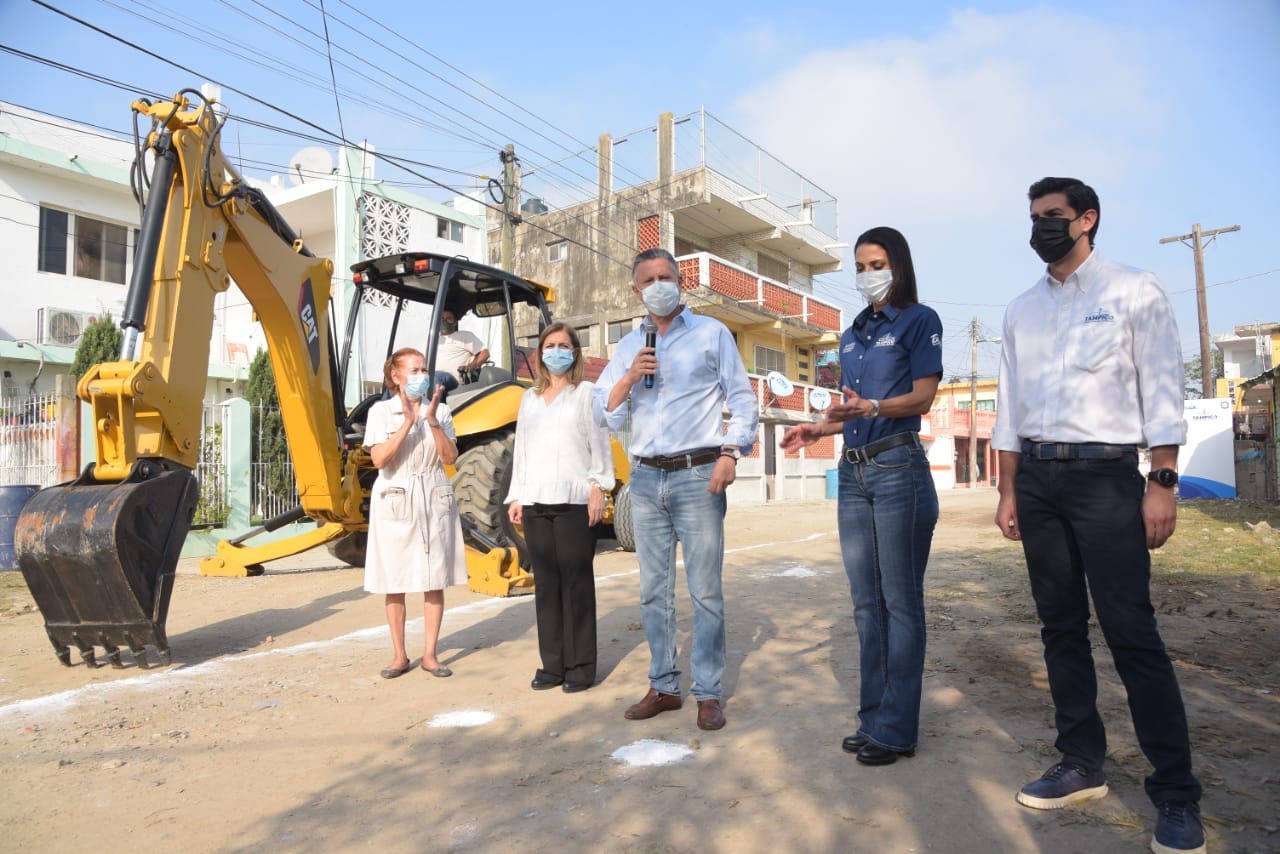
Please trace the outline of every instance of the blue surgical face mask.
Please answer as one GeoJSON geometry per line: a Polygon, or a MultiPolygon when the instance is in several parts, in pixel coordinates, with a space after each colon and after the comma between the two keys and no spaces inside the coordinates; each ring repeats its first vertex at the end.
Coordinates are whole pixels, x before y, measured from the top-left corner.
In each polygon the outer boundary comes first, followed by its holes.
{"type": "Polygon", "coordinates": [[[665,317],[671,315],[679,306],[681,294],[679,286],[675,281],[667,280],[655,280],[641,291],[642,301],[648,310],[656,317],[665,317]]]}
{"type": "Polygon", "coordinates": [[[406,382],[404,386],[406,395],[412,399],[420,400],[427,396],[431,388],[431,374],[423,373],[411,375],[406,382]]]}
{"type": "Polygon", "coordinates": [[[541,357],[543,363],[552,374],[559,376],[567,372],[575,362],[575,353],[571,350],[553,348],[543,350],[541,357]]]}

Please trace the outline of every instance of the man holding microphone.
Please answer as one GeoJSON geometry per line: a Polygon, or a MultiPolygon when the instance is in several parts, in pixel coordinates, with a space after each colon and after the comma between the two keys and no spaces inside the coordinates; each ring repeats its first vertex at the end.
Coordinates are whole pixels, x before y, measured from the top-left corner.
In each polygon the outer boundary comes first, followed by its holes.
{"type": "Polygon", "coordinates": [[[724,726],[721,679],[725,664],[725,625],[721,579],[724,551],[725,488],[733,483],[742,448],[755,444],[758,421],[758,405],[732,335],[720,321],[694,313],[681,304],[680,275],[674,256],[660,248],[638,253],[633,263],[633,291],[649,312],[645,326],[624,336],[600,378],[595,392],[611,431],[621,432],[630,420],[632,458],[631,503],[640,573],[641,617],[651,654],[650,687],[644,698],[626,710],[625,717],[636,721],[681,708],[681,674],[678,670],[675,603],[676,543],[680,542],[694,611],[691,662],[693,695],[698,704],[698,727],[715,731],[724,726]],[[731,417],[726,425],[722,413],[726,403],[731,417]]]}

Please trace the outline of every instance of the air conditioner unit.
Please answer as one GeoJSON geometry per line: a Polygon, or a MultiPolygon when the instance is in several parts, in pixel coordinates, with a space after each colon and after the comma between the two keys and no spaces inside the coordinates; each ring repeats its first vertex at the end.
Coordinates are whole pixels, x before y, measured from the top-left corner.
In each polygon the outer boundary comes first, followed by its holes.
{"type": "Polygon", "coordinates": [[[77,345],[90,324],[97,319],[95,314],[82,311],[50,307],[45,307],[38,310],[38,323],[39,339],[37,343],[73,347],[77,345]]]}

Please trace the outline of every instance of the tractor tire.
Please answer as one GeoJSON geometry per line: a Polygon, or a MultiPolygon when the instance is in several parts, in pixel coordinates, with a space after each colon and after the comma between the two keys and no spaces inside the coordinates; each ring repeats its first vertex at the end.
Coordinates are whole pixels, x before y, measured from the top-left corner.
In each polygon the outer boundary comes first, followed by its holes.
{"type": "Polygon", "coordinates": [[[512,548],[517,552],[520,566],[526,569],[530,568],[530,560],[522,529],[510,521],[505,500],[510,488],[513,461],[514,431],[509,430],[492,435],[459,455],[452,484],[459,513],[467,518],[479,532],[500,545],[512,548]]]}
{"type": "Polygon", "coordinates": [[[354,531],[340,539],[327,543],[327,549],[333,557],[351,566],[360,567],[365,566],[367,543],[367,531],[354,531]]]}
{"type": "Polygon", "coordinates": [[[613,524],[616,539],[620,547],[625,551],[636,552],[636,544],[633,519],[631,510],[630,483],[622,485],[615,499],[614,517],[613,524]]]}

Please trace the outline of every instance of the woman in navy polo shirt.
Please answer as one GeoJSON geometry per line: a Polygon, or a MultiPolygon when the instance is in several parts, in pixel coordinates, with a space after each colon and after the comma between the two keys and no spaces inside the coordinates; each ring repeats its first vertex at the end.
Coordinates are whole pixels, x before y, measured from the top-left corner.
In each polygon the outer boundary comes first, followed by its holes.
{"type": "Polygon", "coordinates": [[[885,765],[915,753],[918,736],[926,633],[923,582],[939,504],[920,436],[920,418],[932,405],[942,373],[940,317],[919,301],[909,246],[900,232],[886,226],[865,231],[854,244],[858,289],[869,303],[841,337],[842,402],[831,407],[824,422],[800,424],[786,431],[781,445],[790,451],[842,431],[845,448],[839,470],[838,519],[843,560],[850,583],[860,647],[860,698],[858,731],[844,739],[842,747],[864,765],[885,765]]]}

